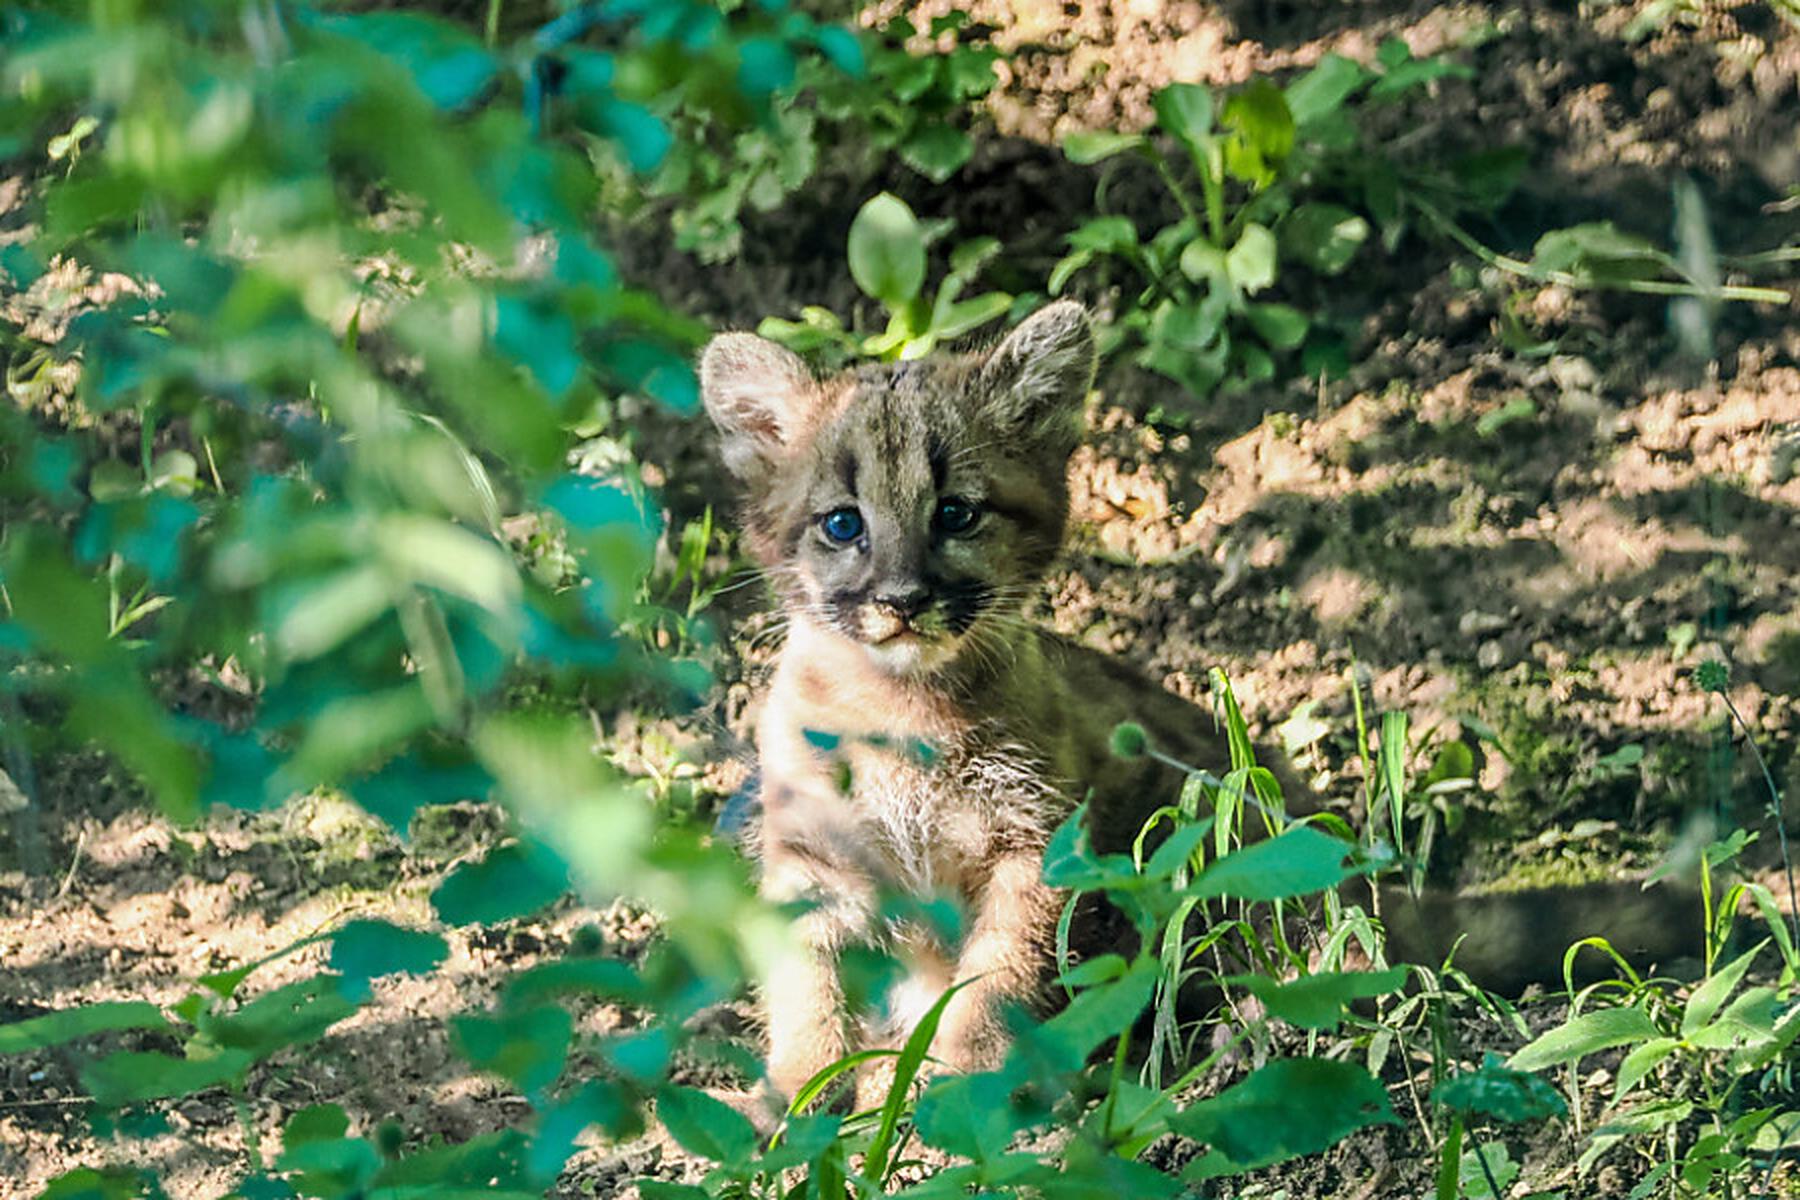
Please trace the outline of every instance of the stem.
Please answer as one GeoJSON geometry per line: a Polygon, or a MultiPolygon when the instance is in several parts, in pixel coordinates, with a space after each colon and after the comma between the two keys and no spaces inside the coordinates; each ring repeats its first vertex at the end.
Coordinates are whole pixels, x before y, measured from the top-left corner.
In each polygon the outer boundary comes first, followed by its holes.
{"type": "Polygon", "coordinates": [[[1786,832],[1782,809],[1782,797],[1751,730],[1736,709],[1728,694],[1721,690],[1720,696],[1734,722],[1742,729],[1764,780],[1770,796],[1769,813],[1776,827],[1790,901],[1790,922],[1796,946],[1800,946],[1800,902],[1796,902],[1796,881],[1795,870],[1786,832]]]}
{"type": "Polygon", "coordinates": [[[1560,271],[1541,269],[1524,260],[1500,253],[1486,246],[1430,203],[1415,196],[1408,201],[1442,233],[1487,264],[1521,277],[1578,288],[1623,290],[1645,294],[1698,297],[1703,299],[1788,304],[1792,297],[1779,289],[1732,285],[1700,288],[1690,283],[1659,280],[1637,280],[1603,281],[1560,271]]]}
{"type": "Polygon", "coordinates": [[[1492,1171],[1487,1161],[1480,1142],[1471,1131],[1469,1138],[1469,1143],[1474,1152],[1494,1200],[1502,1200],[1502,1192],[1492,1171]]]}
{"type": "Polygon", "coordinates": [[[1152,146],[1146,146],[1145,152],[1187,219],[1193,222],[1198,229],[1200,223],[1200,218],[1164,155],[1152,146]]]}

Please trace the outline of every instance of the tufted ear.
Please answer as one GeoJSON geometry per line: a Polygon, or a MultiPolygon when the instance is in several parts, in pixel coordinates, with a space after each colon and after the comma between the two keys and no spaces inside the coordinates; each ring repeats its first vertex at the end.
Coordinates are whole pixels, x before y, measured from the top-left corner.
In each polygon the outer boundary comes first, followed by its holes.
{"type": "Polygon", "coordinates": [[[989,353],[979,372],[988,408],[1005,427],[1069,453],[1079,439],[1079,418],[1097,366],[1094,334],[1084,307],[1073,301],[1061,301],[1045,307],[1025,320],[989,353]]]}
{"type": "Polygon", "coordinates": [[[722,455],[727,468],[742,481],[752,481],[783,454],[819,399],[816,381],[804,362],[786,348],[751,333],[734,332],[718,335],[710,341],[701,355],[700,376],[705,407],[722,435],[722,455]]]}

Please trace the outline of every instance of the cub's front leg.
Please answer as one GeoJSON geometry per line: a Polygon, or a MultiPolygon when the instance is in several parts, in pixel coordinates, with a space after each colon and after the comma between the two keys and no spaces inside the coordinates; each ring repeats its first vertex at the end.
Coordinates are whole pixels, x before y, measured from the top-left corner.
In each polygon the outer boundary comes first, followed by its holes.
{"type": "Polygon", "coordinates": [[[1055,928],[1061,897],[1041,881],[1041,854],[1034,850],[1005,853],[993,865],[974,899],[971,925],[956,964],[956,980],[965,984],[946,1007],[931,1054],[951,1069],[961,1072],[992,1070],[1002,1063],[1010,1044],[1004,1016],[1010,1007],[1040,1008],[1051,971],[1055,928]]]}
{"type": "Polygon", "coordinates": [[[773,962],[761,984],[761,1002],[769,1039],[768,1082],[788,1100],[815,1074],[850,1051],[850,1025],[839,975],[839,957],[846,946],[865,936],[873,909],[873,889],[868,879],[852,869],[831,864],[793,844],[770,838],[765,842],[762,895],[778,903],[802,902],[815,906],[796,922],[799,944],[773,962]]]}

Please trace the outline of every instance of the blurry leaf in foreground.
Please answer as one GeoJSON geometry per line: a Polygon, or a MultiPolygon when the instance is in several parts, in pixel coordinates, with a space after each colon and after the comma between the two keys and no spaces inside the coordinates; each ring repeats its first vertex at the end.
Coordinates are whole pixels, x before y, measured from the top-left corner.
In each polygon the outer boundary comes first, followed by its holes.
{"type": "Polygon", "coordinates": [[[1271,1165],[1296,1156],[1322,1151],[1356,1130],[1375,1124],[1399,1124],[1382,1084],[1359,1065],[1309,1058],[1273,1061],[1212,1098],[1197,1103],[1169,1120],[1175,1131],[1208,1145],[1208,1150],[1183,1173],[1190,1180],[1209,1179],[1271,1165]]]}

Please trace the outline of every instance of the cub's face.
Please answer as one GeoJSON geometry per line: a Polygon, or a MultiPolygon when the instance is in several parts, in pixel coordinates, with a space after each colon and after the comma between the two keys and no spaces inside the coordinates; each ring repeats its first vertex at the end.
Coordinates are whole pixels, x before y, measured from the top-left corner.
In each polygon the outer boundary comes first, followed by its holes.
{"type": "Polygon", "coordinates": [[[1061,546],[1067,507],[1065,471],[1094,367],[1093,333],[1080,306],[1064,302],[1040,311],[989,353],[869,366],[819,382],[791,352],[750,334],[727,334],[713,340],[702,358],[702,383],[708,410],[721,430],[725,460],[747,487],[746,537],[793,615],[861,645],[875,664],[898,675],[936,672],[1012,619],[1061,546]]]}

